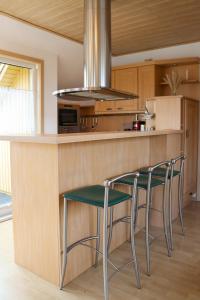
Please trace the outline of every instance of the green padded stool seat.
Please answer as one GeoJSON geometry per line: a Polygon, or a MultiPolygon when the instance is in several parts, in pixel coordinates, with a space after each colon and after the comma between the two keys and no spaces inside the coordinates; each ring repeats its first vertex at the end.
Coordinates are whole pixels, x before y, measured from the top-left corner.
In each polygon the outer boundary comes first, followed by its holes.
{"type": "MultiPolygon", "coordinates": [[[[147,175],[143,175],[141,174],[138,179],[137,185],[139,189],[140,188],[147,189],[148,187],[148,177],[147,175]]],[[[120,183],[129,185],[133,185],[134,179],[132,176],[128,176],[128,177],[123,178],[117,181],[116,183],[120,183]]],[[[152,177],[151,182],[151,188],[153,188],[157,186],[162,185],[164,184],[164,180],[152,177]]]]}
{"type": "MultiPolygon", "coordinates": [[[[160,167],[156,168],[154,171],[153,169],[152,175],[154,176],[161,177],[165,177],[166,172],[166,168],[160,167]]],[[[146,174],[147,176],[148,172],[148,167],[144,168],[143,168],[139,170],[138,171],[142,174],[146,174]]],[[[180,171],[176,170],[173,170],[173,177],[174,177],[180,174],[180,171]]],[[[170,179],[171,175],[171,170],[169,170],[168,178],[170,179]]]]}
{"type": "MultiPolygon", "coordinates": [[[[64,197],[70,200],[76,201],[99,207],[104,207],[104,199],[105,187],[100,185],[94,185],[92,186],[88,186],[76,189],[71,191],[64,194],[64,197]]],[[[117,204],[127,200],[132,196],[128,194],[117,190],[111,189],[110,188],[108,203],[108,207],[110,207],[117,204]]],[[[134,182],[134,176],[133,178],[132,185],[134,182]]]]}

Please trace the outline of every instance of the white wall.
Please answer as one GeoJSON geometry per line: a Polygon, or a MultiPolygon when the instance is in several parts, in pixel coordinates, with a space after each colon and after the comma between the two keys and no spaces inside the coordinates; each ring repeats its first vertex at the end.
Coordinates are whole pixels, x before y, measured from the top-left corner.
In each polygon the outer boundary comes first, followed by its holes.
{"type": "Polygon", "coordinates": [[[42,59],[44,60],[44,123],[45,133],[56,133],[57,125],[57,118],[56,99],[51,93],[58,88],[83,86],[83,68],[82,45],[55,35],[46,31],[38,29],[29,25],[22,23],[10,18],[0,15],[0,49],[9,51],[42,59]]]}
{"type": "Polygon", "coordinates": [[[125,64],[130,64],[132,63],[144,61],[146,59],[167,59],[185,57],[189,57],[200,56],[200,41],[195,43],[175,46],[159,49],[146,51],[133,54],[124,55],[115,57],[113,57],[112,64],[113,62],[113,66],[117,66],[125,64]]]}
{"type": "MultiPolygon", "coordinates": [[[[45,67],[44,98],[44,114],[45,123],[44,125],[46,133],[56,133],[57,119],[56,99],[51,93],[58,88],[78,87],[83,85],[83,46],[80,44],[53,34],[7,17],[0,15],[0,49],[14,52],[43,59],[45,63],[45,67]]],[[[134,54],[119,56],[112,59],[114,66],[119,65],[132,63],[151,58],[154,59],[163,59],[179,57],[194,56],[200,56],[200,42],[190,44],[171,47],[161,49],[142,52],[134,54]]]]}

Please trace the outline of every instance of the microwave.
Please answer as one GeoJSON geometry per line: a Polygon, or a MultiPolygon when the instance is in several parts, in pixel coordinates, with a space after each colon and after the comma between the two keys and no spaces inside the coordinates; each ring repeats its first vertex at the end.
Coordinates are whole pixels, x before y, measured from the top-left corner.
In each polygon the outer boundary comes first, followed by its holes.
{"type": "Polygon", "coordinates": [[[58,133],[78,132],[80,131],[80,107],[75,105],[71,105],[60,103],[58,103],[58,133]]]}

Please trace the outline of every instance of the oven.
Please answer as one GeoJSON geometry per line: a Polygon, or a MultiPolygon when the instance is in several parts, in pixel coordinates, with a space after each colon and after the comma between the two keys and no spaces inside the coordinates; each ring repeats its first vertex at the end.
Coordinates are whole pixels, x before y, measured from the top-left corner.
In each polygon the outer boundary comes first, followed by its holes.
{"type": "Polygon", "coordinates": [[[58,105],[58,133],[78,132],[80,131],[80,107],[75,105],[71,105],[60,103],[58,105]]]}

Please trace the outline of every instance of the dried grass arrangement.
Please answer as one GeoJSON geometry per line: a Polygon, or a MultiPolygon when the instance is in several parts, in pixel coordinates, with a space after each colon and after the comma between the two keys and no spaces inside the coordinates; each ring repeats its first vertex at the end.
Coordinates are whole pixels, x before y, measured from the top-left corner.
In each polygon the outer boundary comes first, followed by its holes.
{"type": "Polygon", "coordinates": [[[182,80],[178,73],[176,71],[172,71],[171,74],[166,74],[163,79],[163,82],[169,85],[169,86],[171,90],[172,95],[176,95],[178,88],[182,82],[182,80]]]}

